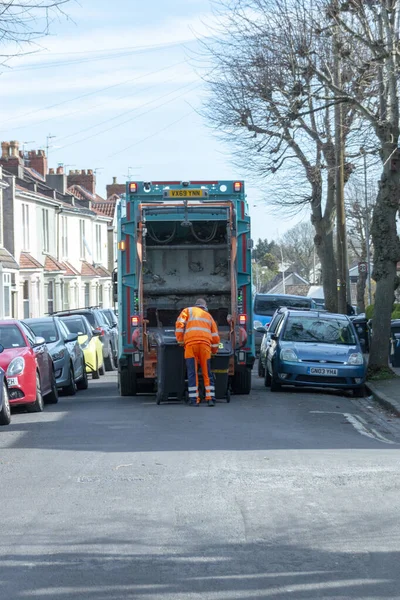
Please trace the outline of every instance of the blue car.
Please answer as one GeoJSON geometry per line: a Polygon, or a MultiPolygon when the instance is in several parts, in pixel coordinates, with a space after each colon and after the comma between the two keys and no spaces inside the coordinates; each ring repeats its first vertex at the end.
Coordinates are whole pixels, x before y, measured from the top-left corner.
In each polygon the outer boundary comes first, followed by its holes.
{"type": "MultiPolygon", "coordinates": [[[[0,426],[4,425],[8,425],[11,421],[11,413],[9,399],[8,388],[6,383],[6,379],[4,370],[0,367],[0,426]]],[[[3,352],[4,348],[1,344],[0,347],[0,353],[3,352]]]]}
{"type": "Polygon", "coordinates": [[[253,325],[255,332],[255,340],[256,356],[259,356],[261,343],[263,338],[264,330],[268,328],[273,316],[278,309],[282,307],[310,309],[308,308],[317,308],[315,301],[310,297],[282,294],[257,294],[254,296],[253,309],[253,325]]]}
{"type": "Polygon", "coordinates": [[[280,322],[276,324],[275,332],[271,333],[270,340],[266,353],[265,368],[265,385],[271,387],[271,391],[280,391],[283,385],[344,389],[352,390],[355,397],[363,397],[365,392],[366,366],[362,348],[353,325],[347,316],[314,310],[302,310],[280,309],[280,322]]]}
{"type": "Polygon", "coordinates": [[[77,390],[84,390],[88,388],[88,381],[85,362],[84,355],[78,340],[78,335],[70,332],[60,318],[52,316],[46,317],[27,319],[24,321],[33,331],[36,335],[44,338],[53,361],[57,388],[62,390],[68,395],[75,395],[77,390]]]}

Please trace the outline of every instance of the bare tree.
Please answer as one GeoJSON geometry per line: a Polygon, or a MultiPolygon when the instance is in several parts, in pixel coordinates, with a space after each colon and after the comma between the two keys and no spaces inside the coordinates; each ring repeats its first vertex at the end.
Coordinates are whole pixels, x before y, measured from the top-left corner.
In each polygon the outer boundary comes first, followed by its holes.
{"type": "Polygon", "coordinates": [[[287,231],[282,237],[281,243],[284,255],[286,259],[296,271],[309,282],[314,263],[314,255],[315,251],[314,238],[315,233],[311,222],[302,222],[287,231]]]}
{"type": "Polygon", "coordinates": [[[3,51],[0,55],[0,60],[3,65],[11,58],[22,53],[26,53],[25,48],[26,44],[32,44],[37,40],[49,34],[51,23],[58,15],[64,14],[64,8],[71,0],[9,0],[5,1],[0,1],[0,47],[3,51]]]}
{"type": "MultiPolygon", "coordinates": [[[[320,68],[333,61],[330,44],[322,40],[310,24],[309,3],[301,0],[235,0],[226,4],[221,0],[224,9],[219,41],[207,49],[212,58],[213,68],[209,81],[212,94],[206,113],[210,120],[228,140],[238,162],[259,177],[264,178],[268,187],[265,193],[267,203],[297,214],[302,207],[309,207],[314,228],[314,242],[322,268],[325,299],[328,310],[337,311],[336,265],[333,238],[335,207],[335,175],[336,171],[334,133],[332,126],[334,105],[337,101],[328,85],[320,81],[309,63],[310,49],[320,68]],[[323,63],[316,58],[323,54],[323,63]]],[[[345,138],[347,138],[356,112],[351,108],[345,112],[345,138]]],[[[355,95],[362,93],[363,83],[362,77],[355,80],[355,95]]],[[[348,164],[346,173],[350,175],[352,166],[348,164]]]]}
{"type": "Polygon", "coordinates": [[[371,230],[374,248],[374,265],[373,276],[377,284],[375,298],[375,315],[373,327],[373,337],[369,365],[372,370],[387,369],[391,314],[396,283],[396,266],[400,258],[400,244],[396,228],[396,217],[399,207],[400,187],[399,112],[400,22],[400,3],[396,0],[318,0],[315,5],[318,10],[312,13],[315,29],[324,40],[335,31],[339,31],[337,51],[340,57],[342,72],[348,73],[339,86],[328,64],[317,65],[314,56],[309,52],[309,66],[322,83],[326,84],[337,100],[356,111],[359,119],[368,125],[375,136],[382,162],[382,169],[377,200],[374,211],[371,230]],[[349,82],[362,73],[369,81],[368,93],[356,96],[349,82]],[[331,24],[326,26],[326,16],[331,24]]]}

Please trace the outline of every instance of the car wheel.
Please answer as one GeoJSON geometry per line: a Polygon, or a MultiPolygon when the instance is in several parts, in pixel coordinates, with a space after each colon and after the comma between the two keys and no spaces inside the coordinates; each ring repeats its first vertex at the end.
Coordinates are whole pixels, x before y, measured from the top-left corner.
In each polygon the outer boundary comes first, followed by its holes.
{"type": "Polygon", "coordinates": [[[37,372],[36,377],[36,399],[34,403],[27,405],[27,408],[28,412],[42,412],[44,409],[44,403],[42,394],[41,389],[41,384],[39,375],[37,372]]]}
{"type": "Polygon", "coordinates": [[[265,369],[264,379],[264,383],[265,387],[270,387],[271,385],[271,377],[267,367],[265,369]]]}
{"type": "Polygon", "coordinates": [[[2,408],[0,412],[0,426],[7,425],[11,422],[11,411],[10,407],[8,391],[7,387],[5,383],[3,383],[3,403],[2,408]]]}
{"type": "Polygon", "coordinates": [[[92,373],[92,379],[96,379],[96,380],[100,378],[100,373],[98,364],[98,360],[96,357],[96,368],[92,373]]]}
{"type": "Polygon", "coordinates": [[[280,382],[278,381],[273,377],[271,379],[271,391],[274,392],[279,392],[282,390],[282,386],[280,382]]]}
{"type": "Polygon", "coordinates": [[[353,396],[356,398],[363,398],[366,396],[366,392],[364,384],[363,386],[356,388],[353,389],[353,396]]]}
{"type": "Polygon", "coordinates": [[[86,365],[87,364],[83,363],[83,375],[81,379],[77,382],[77,386],[78,390],[84,390],[88,389],[88,376],[86,370],[86,365]]]}
{"type": "Polygon", "coordinates": [[[76,395],[77,388],[74,377],[74,374],[72,365],[70,365],[69,385],[64,388],[66,394],[72,396],[76,395]]]}
{"type": "Polygon", "coordinates": [[[105,375],[105,370],[104,361],[103,363],[99,368],[99,373],[101,376],[105,375]]]}
{"type": "Polygon", "coordinates": [[[50,393],[45,396],[45,402],[49,404],[57,404],[58,402],[59,397],[58,396],[58,392],[55,377],[53,372],[52,377],[51,389],[50,393]]]}
{"type": "Polygon", "coordinates": [[[265,376],[265,370],[260,357],[258,361],[258,375],[261,379],[262,378],[265,376]]]}
{"type": "Polygon", "coordinates": [[[104,359],[105,370],[108,371],[113,371],[115,370],[114,359],[114,353],[111,345],[110,343],[109,349],[109,353],[108,357],[104,359]]]}

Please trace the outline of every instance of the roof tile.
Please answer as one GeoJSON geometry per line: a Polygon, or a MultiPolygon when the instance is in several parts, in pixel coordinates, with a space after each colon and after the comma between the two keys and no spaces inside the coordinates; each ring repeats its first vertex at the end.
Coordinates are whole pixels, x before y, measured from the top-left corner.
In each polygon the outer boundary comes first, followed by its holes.
{"type": "Polygon", "coordinates": [[[78,271],[68,262],[66,261],[62,263],[65,273],[64,277],[75,277],[80,275],[79,271],[78,271]]]}
{"type": "Polygon", "coordinates": [[[85,277],[99,277],[99,275],[97,272],[96,268],[86,261],[80,261],[82,262],[81,275],[85,277]]]}
{"type": "Polygon", "coordinates": [[[64,266],[53,257],[49,255],[46,255],[44,269],[48,272],[64,272],[65,270],[64,266]]]}
{"type": "Polygon", "coordinates": [[[30,253],[26,252],[21,252],[20,258],[19,262],[21,270],[26,269],[43,269],[43,265],[38,262],[30,253]]]}

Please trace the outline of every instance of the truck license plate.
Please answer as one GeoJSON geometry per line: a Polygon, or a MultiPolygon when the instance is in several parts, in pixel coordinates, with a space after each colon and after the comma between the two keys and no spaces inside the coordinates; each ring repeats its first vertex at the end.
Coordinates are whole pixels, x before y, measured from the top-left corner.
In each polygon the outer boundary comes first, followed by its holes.
{"type": "Polygon", "coordinates": [[[337,369],[321,367],[311,367],[307,370],[310,375],[325,376],[338,376],[338,371],[337,369]]]}
{"type": "Polygon", "coordinates": [[[204,191],[205,190],[199,189],[179,189],[177,190],[169,190],[168,193],[168,197],[175,198],[196,198],[203,197],[205,196],[204,191]]]}

